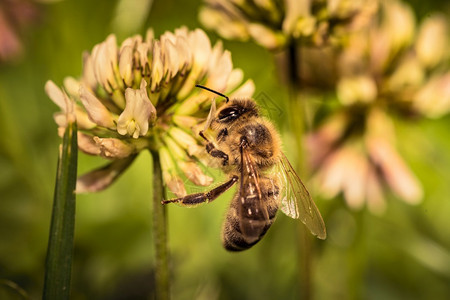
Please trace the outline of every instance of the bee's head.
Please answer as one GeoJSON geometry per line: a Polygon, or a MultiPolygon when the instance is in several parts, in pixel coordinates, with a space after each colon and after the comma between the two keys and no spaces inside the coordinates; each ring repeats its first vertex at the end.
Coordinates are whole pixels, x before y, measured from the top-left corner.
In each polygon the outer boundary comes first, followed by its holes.
{"type": "Polygon", "coordinates": [[[198,84],[195,86],[201,88],[216,94],[225,98],[226,99],[226,103],[220,110],[217,114],[217,121],[225,124],[229,124],[239,119],[246,119],[252,116],[258,116],[258,109],[255,102],[251,99],[248,98],[244,99],[233,99],[230,101],[229,97],[221,93],[204,86],[198,84]]]}
{"type": "Polygon", "coordinates": [[[229,124],[239,119],[246,119],[253,116],[258,116],[258,110],[255,102],[251,99],[247,98],[248,99],[233,99],[222,107],[217,114],[217,121],[221,123],[229,124]]]}

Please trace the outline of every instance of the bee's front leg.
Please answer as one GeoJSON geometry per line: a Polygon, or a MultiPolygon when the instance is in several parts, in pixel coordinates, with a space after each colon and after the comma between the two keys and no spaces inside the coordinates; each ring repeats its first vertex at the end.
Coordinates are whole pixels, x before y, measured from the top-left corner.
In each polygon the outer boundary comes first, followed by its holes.
{"type": "Polygon", "coordinates": [[[227,166],[228,165],[229,157],[226,153],[216,148],[213,143],[208,140],[204,134],[203,131],[200,131],[199,134],[207,143],[206,148],[207,153],[216,158],[221,158],[222,160],[222,164],[223,166],[227,166]]]}
{"type": "Polygon", "coordinates": [[[214,200],[235,184],[238,180],[238,176],[232,176],[231,179],[226,182],[207,192],[202,193],[198,193],[187,195],[181,198],[172,199],[168,200],[164,200],[160,203],[164,204],[173,203],[178,203],[185,206],[194,206],[198,204],[204,203],[208,203],[214,200]]]}

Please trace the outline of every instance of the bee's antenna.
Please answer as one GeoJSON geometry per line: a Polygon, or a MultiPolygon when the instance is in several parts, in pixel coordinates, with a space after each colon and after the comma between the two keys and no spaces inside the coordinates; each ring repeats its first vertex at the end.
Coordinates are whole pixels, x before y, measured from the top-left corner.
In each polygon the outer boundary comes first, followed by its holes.
{"type": "Polygon", "coordinates": [[[225,98],[227,103],[229,102],[229,97],[221,93],[211,89],[202,85],[196,84],[195,86],[199,88],[201,88],[216,94],[225,98]]]}

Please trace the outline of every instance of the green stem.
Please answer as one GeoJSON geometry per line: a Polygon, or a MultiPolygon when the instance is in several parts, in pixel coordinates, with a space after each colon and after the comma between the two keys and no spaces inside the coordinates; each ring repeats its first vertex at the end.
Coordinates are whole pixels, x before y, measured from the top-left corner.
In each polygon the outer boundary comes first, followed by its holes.
{"type": "MultiPolygon", "coordinates": [[[[287,67],[289,76],[288,80],[289,88],[289,116],[291,128],[294,135],[294,139],[297,143],[296,147],[297,151],[296,155],[297,161],[297,171],[304,179],[307,174],[305,159],[303,142],[305,131],[305,104],[301,96],[301,81],[299,69],[301,63],[299,50],[293,41],[288,49],[287,67]]],[[[312,245],[311,236],[309,232],[302,222],[298,222],[299,244],[299,269],[300,291],[301,299],[307,300],[312,299],[312,245]]]]}
{"type": "Polygon", "coordinates": [[[70,295],[71,267],[72,263],[74,233],[75,223],[75,191],[77,175],[77,128],[75,123],[69,123],[65,131],[63,142],[59,155],[56,180],[52,215],[46,262],[43,299],[69,299],[70,295]]]}
{"type": "Polygon", "coordinates": [[[348,299],[359,299],[363,298],[364,293],[365,281],[366,276],[365,271],[367,267],[367,247],[365,237],[367,232],[367,228],[365,223],[366,215],[364,211],[354,213],[357,226],[357,231],[353,243],[348,251],[347,256],[348,264],[350,271],[349,270],[348,286],[347,290],[349,291],[348,295],[348,299]]]}
{"type": "Polygon", "coordinates": [[[167,236],[167,223],[165,206],[160,203],[163,199],[164,192],[161,166],[158,151],[151,150],[151,152],[153,159],[153,231],[155,250],[155,275],[156,297],[157,300],[165,300],[170,299],[170,286],[169,275],[168,260],[169,260],[167,236]]]}
{"type": "Polygon", "coordinates": [[[303,177],[306,173],[305,166],[303,141],[305,130],[305,105],[301,96],[300,76],[299,72],[300,60],[300,55],[295,43],[293,42],[288,49],[288,54],[287,65],[289,77],[288,79],[289,93],[289,117],[291,129],[294,135],[295,140],[297,144],[297,170],[303,177]]]}

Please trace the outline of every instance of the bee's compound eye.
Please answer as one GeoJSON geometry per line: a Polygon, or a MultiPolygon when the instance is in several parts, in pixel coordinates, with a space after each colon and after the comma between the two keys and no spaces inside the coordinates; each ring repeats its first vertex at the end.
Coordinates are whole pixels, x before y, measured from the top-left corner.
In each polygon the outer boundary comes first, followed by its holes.
{"type": "Polygon", "coordinates": [[[220,112],[218,116],[220,122],[228,123],[238,118],[243,113],[242,109],[237,108],[239,107],[230,106],[230,107],[225,108],[221,111],[220,112]]]}

